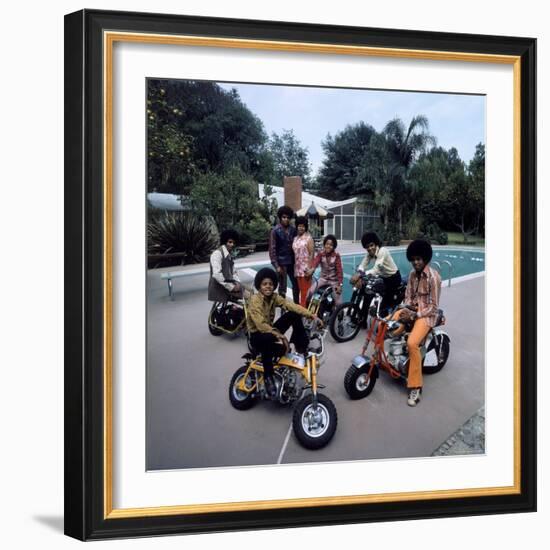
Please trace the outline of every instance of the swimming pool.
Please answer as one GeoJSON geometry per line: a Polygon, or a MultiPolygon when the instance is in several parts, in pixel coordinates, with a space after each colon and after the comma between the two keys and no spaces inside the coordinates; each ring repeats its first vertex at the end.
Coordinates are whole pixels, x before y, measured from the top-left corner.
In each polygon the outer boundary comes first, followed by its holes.
{"type": "MultiPolygon", "coordinates": [[[[442,247],[440,248],[434,248],[432,262],[432,266],[439,270],[444,281],[450,278],[455,278],[485,271],[485,251],[482,249],[464,249],[456,247],[442,247]],[[447,262],[451,264],[450,268],[447,262]]],[[[342,259],[344,275],[344,284],[343,301],[350,300],[352,291],[351,285],[346,283],[354,272],[364,257],[365,253],[342,255],[342,259]]],[[[401,273],[402,277],[406,278],[411,270],[410,262],[406,261],[406,248],[390,248],[391,254],[395,262],[401,273]]],[[[262,264],[250,267],[256,270],[271,264],[262,264]]],[[[318,276],[320,272],[319,267],[314,274],[318,276]]],[[[288,288],[292,287],[288,282],[288,288]]]]}

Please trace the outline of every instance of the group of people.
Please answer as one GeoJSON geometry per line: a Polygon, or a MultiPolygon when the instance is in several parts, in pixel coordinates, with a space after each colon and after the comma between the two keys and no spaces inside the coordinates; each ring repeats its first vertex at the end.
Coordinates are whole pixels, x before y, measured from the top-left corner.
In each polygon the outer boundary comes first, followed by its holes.
{"type": "MultiPolygon", "coordinates": [[[[278,211],[279,223],[270,231],[269,254],[273,269],[266,267],[257,272],[254,282],[257,293],[252,295],[248,305],[247,327],[252,346],[261,354],[266,390],[273,397],[276,391],[273,376],[273,359],[289,351],[289,342],[285,335],[289,328],[293,328],[291,339],[297,353],[307,353],[308,337],[301,318],[305,317],[322,322],[306,308],[313,273],[319,265],[321,269],[318,285],[331,285],[335,292],[336,303],[340,303],[343,285],[343,271],[341,256],[336,250],[338,244],[335,235],[326,235],[323,240],[323,249],[315,255],[313,239],[308,230],[308,220],[304,217],[297,217],[294,226],[290,223],[295,214],[289,206],[282,206],[278,211]],[[291,281],[293,300],[286,299],[287,278],[291,281]],[[275,311],[278,306],[284,311],[275,322],[275,311]]],[[[403,308],[396,310],[391,318],[409,322],[413,326],[407,340],[410,361],[407,381],[409,406],[417,406],[422,392],[422,361],[420,345],[437,320],[441,282],[440,274],[429,266],[432,256],[432,247],[426,240],[415,240],[407,247],[407,257],[413,268],[409,274],[403,308]]],[[[242,297],[243,289],[234,267],[232,253],[238,241],[238,233],[228,228],[220,235],[220,247],[211,254],[208,300],[221,302],[242,297]]],[[[387,304],[401,283],[401,275],[389,251],[374,232],[366,232],[360,241],[367,252],[356,273],[350,279],[351,285],[360,286],[365,275],[374,275],[383,278],[385,288],[382,305],[387,304]]]]}
{"type": "Polygon", "coordinates": [[[318,282],[319,286],[330,285],[334,288],[337,302],[341,299],[343,280],[343,273],[341,257],[336,250],[338,244],[335,235],[326,235],[323,240],[323,250],[314,255],[314,242],[309,230],[307,217],[297,216],[294,227],[290,222],[294,215],[292,208],[283,205],[277,212],[279,223],[271,230],[269,242],[269,257],[278,277],[278,293],[285,298],[287,289],[287,277],[291,283],[294,302],[305,308],[311,285],[312,275],[316,268],[321,264],[321,275],[318,282]]]}

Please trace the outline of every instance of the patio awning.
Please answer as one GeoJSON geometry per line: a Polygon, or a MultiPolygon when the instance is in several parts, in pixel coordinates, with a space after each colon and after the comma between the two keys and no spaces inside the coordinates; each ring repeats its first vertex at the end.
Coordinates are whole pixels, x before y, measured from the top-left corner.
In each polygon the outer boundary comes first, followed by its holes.
{"type": "Polygon", "coordinates": [[[328,211],[322,207],[317,205],[313,200],[310,205],[302,208],[296,212],[296,216],[304,216],[310,218],[318,218],[322,219],[333,218],[334,214],[328,211]]]}

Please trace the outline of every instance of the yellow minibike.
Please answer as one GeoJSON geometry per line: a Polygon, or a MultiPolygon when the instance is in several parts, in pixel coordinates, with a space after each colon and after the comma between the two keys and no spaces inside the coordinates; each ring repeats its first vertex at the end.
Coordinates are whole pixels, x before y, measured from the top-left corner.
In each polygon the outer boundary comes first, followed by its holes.
{"type": "Polygon", "coordinates": [[[335,434],[337,423],[337,411],[332,401],[318,390],[326,387],[318,383],[317,379],[324,347],[323,342],[327,330],[310,329],[310,349],[306,356],[296,353],[287,353],[274,362],[274,381],[276,388],[276,397],[270,398],[265,388],[261,356],[254,357],[251,353],[244,354],[245,364],[234,373],[229,386],[229,398],[233,407],[239,410],[246,410],[252,407],[257,400],[273,400],[281,404],[296,403],[293,414],[293,430],[300,444],[307,449],[319,449],[327,445],[335,434]],[[316,340],[321,343],[315,344],[316,340]]]}

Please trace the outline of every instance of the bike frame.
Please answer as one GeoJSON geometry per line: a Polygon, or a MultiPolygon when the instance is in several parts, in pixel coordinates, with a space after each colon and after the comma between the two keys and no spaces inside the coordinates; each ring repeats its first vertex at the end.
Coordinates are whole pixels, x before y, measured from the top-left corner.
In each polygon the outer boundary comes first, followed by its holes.
{"type": "Polygon", "coordinates": [[[395,379],[401,378],[405,379],[404,375],[399,371],[395,369],[388,359],[384,347],[385,338],[387,330],[387,324],[386,320],[376,316],[371,324],[367,332],[364,349],[364,355],[372,341],[374,348],[374,352],[372,355],[368,375],[373,376],[373,370],[377,364],[392,376],[395,379]]]}
{"type": "MultiPolygon", "coordinates": [[[[304,389],[310,389],[316,398],[318,386],[317,382],[318,362],[318,357],[314,354],[310,354],[307,359],[303,367],[299,366],[290,358],[286,356],[281,357],[277,363],[273,367],[275,371],[283,367],[291,368],[299,372],[307,383],[304,389]]],[[[258,360],[250,360],[245,376],[236,384],[238,389],[246,393],[251,393],[257,390],[259,383],[263,381],[263,377],[264,371],[263,367],[258,360]],[[246,386],[246,381],[252,372],[254,372],[255,383],[250,387],[246,386]]]]}

